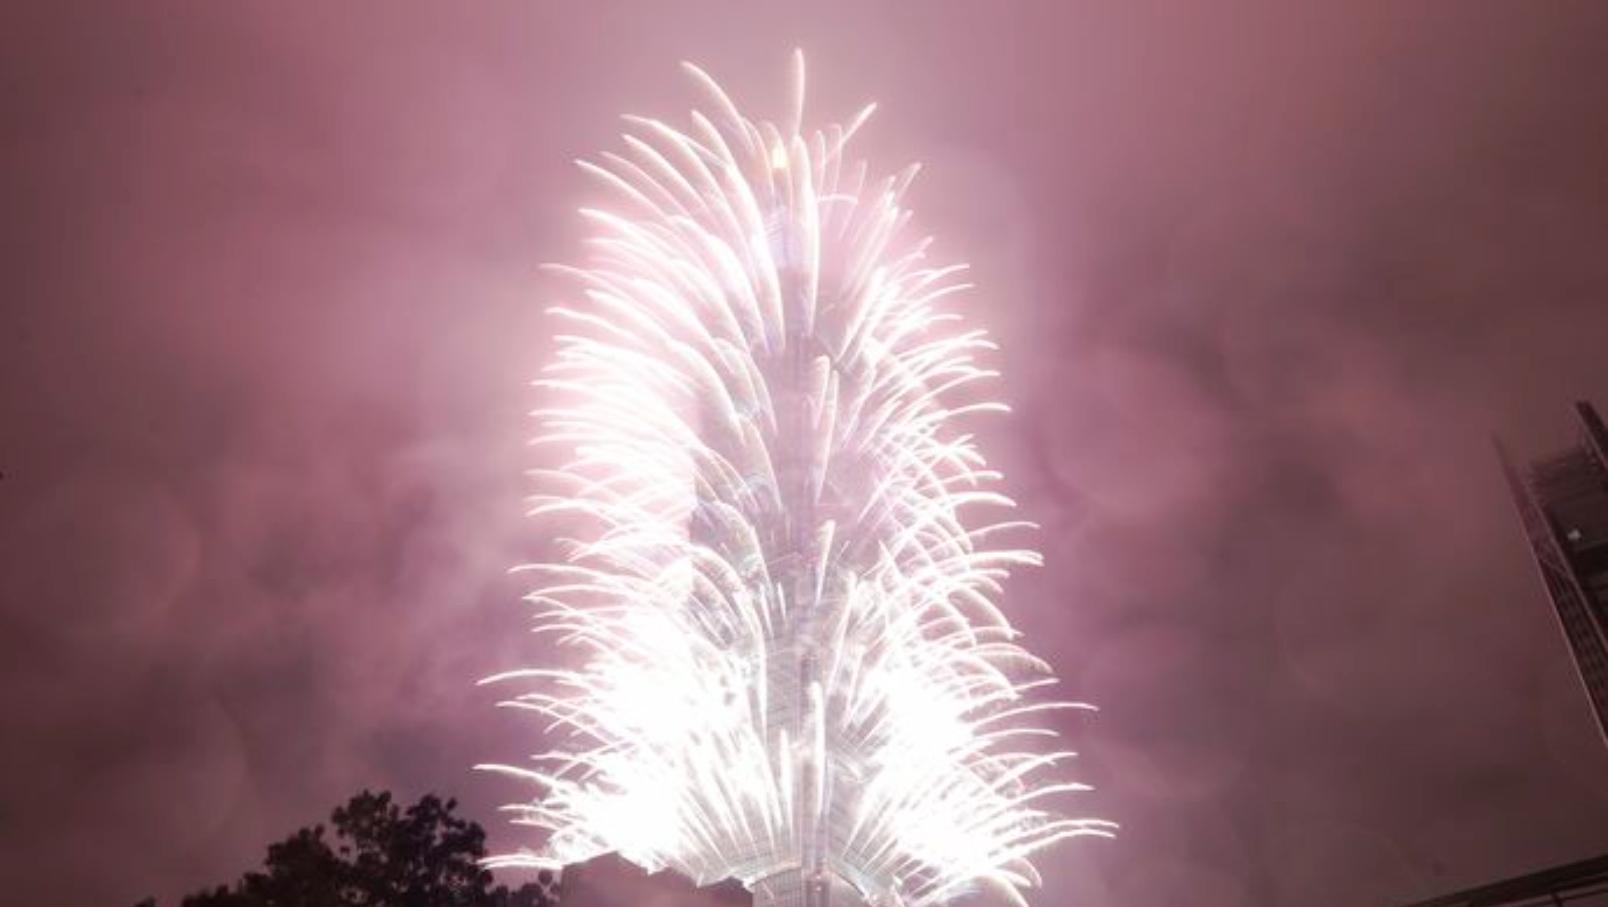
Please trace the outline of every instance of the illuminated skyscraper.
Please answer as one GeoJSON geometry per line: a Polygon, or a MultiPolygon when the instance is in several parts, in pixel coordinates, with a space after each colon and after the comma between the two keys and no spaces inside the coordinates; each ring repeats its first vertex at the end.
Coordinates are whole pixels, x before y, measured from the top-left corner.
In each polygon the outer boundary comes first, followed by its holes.
{"type": "Polygon", "coordinates": [[[847,151],[870,106],[845,126],[803,127],[803,59],[796,55],[789,113],[779,122],[749,120],[705,72],[688,67],[713,104],[683,132],[662,121],[633,116],[625,150],[582,165],[602,182],[615,203],[581,211],[593,231],[583,267],[555,266],[578,284],[551,314],[564,325],[539,385],[547,396],[535,445],[547,451],[531,513],[554,519],[560,535],[551,560],[529,566],[537,627],[569,657],[489,679],[523,686],[506,704],[541,714],[548,749],[521,766],[486,766],[534,784],[537,794],[512,808],[519,822],[545,831],[541,852],[510,853],[492,865],[578,864],[610,851],[647,870],[671,869],[698,883],[736,878],[762,907],[938,907],[977,889],[1015,898],[1041,881],[1030,859],[1065,838],[1112,834],[1111,823],[1061,815],[1062,796],[1087,789],[1052,772],[1073,754],[1057,748],[1047,712],[1089,707],[1046,698],[1052,668],[1025,650],[999,601],[1011,571],[1040,562],[999,483],[977,443],[973,421],[1007,408],[982,393],[994,347],[981,329],[964,329],[948,298],[964,290],[964,265],[934,263],[900,199],[917,168],[878,178],[847,151]]]}
{"type": "Polygon", "coordinates": [[[1594,408],[1587,402],[1578,402],[1575,409],[1580,423],[1580,438],[1573,447],[1537,461],[1521,472],[1499,443],[1498,452],[1541,577],[1552,602],[1601,732],[1608,741],[1608,430],[1594,408]]]}

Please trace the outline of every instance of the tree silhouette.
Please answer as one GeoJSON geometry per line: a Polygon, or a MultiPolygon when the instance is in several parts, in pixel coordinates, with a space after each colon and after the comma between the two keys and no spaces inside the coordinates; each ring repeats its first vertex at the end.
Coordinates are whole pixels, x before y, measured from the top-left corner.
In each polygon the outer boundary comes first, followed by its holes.
{"type": "Polygon", "coordinates": [[[492,887],[492,875],[478,863],[486,855],[484,830],[476,823],[453,815],[457,802],[428,795],[403,810],[388,793],[364,791],[333,811],[329,832],[323,824],[301,829],[288,838],[269,847],[262,871],[248,871],[238,882],[185,897],[182,907],[551,907],[543,885],[530,884],[511,890],[503,886],[492,887]]]}

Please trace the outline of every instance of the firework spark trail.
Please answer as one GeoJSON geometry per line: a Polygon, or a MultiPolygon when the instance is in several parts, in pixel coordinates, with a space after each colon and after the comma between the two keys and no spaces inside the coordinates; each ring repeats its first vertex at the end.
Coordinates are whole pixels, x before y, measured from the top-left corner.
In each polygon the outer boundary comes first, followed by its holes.
{"type": "Polygon", "coordinates": [[[978,363],[993,345],[940,306],[960,289],[963,266],[928,265],[925,240],[907,239],[901,197],[917,168],[875,181],[844,150],[873,107],[843,125],[802,133],[803,60],[796,54],[791,108],[782,124],[748,120],[701,69],[685,67],[714,103],[686,132],[636,116],[624,152],[580,164],[615,194],[619,207],[581,211],[593,230],[586,267],[561,269],[576,281],[583,301],[552,310],[567,325],[540,385],[551,400],[537,442],[564,451],[564,466],[544,472],[533,510],[584,528],[565,541],[566,561],[525,567],[537,577],[538,629],[583,652],[581,668],[519,670],[487,680],[524,683],[508,704],[544,715],[557,748],[524,767],[488,766],[536,782],[540,796],[512,809],[516,820],[550,832],[544,852],[501,857],[500,863],[567,862],[614,850],[647,867],[670,866],[703,881],[733,876],[756,886],[789,873],[840,878],[871,903],[936,904],[981,884],[1018,894],[1038,881],[1028,856],[1065,837],[1110,834],[1110,823],[1056,816],[1043,801],[1081,785],[1040,780],[1044,770],[1072,754],[1037,748],[1045,709],[1085,707],[1037,701],[1026,694],[1050,680],[1048,667],[1025,652],[995,601],[1010,569],[1039,561],[1034,551],[993,547],[992,536],[1026,524],[972,517],[1013,506],[961,423],[971,413],[1006,409],[995,402],[952,402],[996,374],[978,363]]]}

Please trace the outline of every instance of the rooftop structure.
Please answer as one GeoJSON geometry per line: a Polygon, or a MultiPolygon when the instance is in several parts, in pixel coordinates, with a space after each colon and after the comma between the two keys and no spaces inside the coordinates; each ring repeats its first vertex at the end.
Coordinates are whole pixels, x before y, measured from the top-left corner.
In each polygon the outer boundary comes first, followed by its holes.
{"type": "Polygon", "coordinates": [[[1549,907],[1566,904],[1586,907],[1608,905],[1608,854],[1590,859],[1554,867],[1451,894],[1412,903],[1403,907],[1549,907]]]}

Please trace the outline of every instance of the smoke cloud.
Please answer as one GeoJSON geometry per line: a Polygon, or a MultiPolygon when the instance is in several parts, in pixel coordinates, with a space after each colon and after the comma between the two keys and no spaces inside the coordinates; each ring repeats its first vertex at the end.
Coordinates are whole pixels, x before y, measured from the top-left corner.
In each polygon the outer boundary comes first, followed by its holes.
{"type": "Polygon", "coordinates": [[[693,100],[674,63],[695,58],[756,111],[781,110],[791,47],[810,55],[813,107],[824,119],[879,101],[861,150],[882,167],[927,163],[910,199],[945,255],[971,259],[978,285],[963,310],[998,336],[1013,414],[984,428],[1049,561],[1008,589],[1007,609],[1096,718],[1067,720],[1094,792],[1073,806],[1124,823],[1117,841],[1073,844],[1044,860],[1047,904],[1335,905],[1406,900],[1608,850],[1608,767],[1488,451],[1494,429],[1527,455],[1568,443],[1571,400],[1608,397],[1608,15],[1599,4],[1293,9],[1280,4],[742,5],[592,3],[469,8],[44,4],[3,13],[6,317],[0,346],[0,698],[11,723],[0,751],[0,888],[29,903],[115,903],[176,895],[238,875],[275,840],[364,786],[455,793],[501,848],[525,843],[492,809],[527,792],[467,767],[537,749],[534,726],[496,711],[472,680],[530,658],[512,565],[541,553],[542,531],[521,518],[531,379],[546,354],[553,286],[536,265],[577,254],[575,208],[593,192],[569,160],[617,145],[619,111],[678,117],[693,100]]]}

